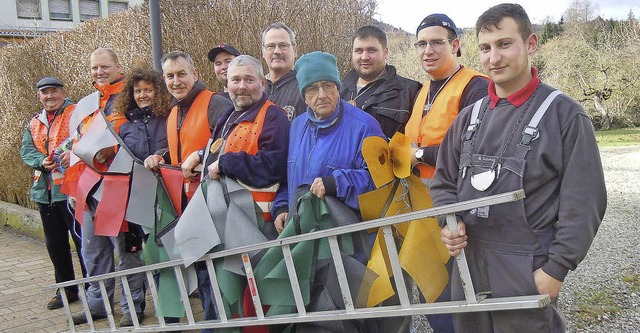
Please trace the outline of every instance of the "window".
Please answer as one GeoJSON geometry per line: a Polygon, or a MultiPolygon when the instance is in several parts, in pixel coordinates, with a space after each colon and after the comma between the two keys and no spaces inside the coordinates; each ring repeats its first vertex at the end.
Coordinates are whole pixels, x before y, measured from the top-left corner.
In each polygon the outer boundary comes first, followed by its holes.
{"type": "Polygon", "coordinates": [[[79,0],[80,21],[84,21],[95,18],[100,17],[100,4],[98,0],[79,0]]]}
{"type": "Polygon", "coordinates": [[[16,0],[17,14],[18,18],[29,19],[42,19],[40,4],[40,0],[16,0]]]}
{"type": "Polygon", "coordinates": [[[71,20],[70,0],[49,0],[49,4],[50,18],[52,20],[71,20]]]}
{"type": "Polygon", "coordinates": [[[109,1],[108,6],[108,11],[109,15],[113,14],[117,12],[123,11],[128,9],[128,4],[127,2],[115,1],[109,1]]]}

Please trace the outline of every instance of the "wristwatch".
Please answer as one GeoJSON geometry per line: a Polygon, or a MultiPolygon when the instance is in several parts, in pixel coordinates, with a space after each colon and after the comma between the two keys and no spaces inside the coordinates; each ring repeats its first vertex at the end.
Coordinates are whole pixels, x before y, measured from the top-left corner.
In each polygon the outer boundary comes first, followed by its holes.
{"type": "Polygon", "coordinates": [[[419,147],[416,151],[414,157],[415,155],[416,160],[420,161],[421,163],[424,153],[424,149],[420,148],[419,147]]]}

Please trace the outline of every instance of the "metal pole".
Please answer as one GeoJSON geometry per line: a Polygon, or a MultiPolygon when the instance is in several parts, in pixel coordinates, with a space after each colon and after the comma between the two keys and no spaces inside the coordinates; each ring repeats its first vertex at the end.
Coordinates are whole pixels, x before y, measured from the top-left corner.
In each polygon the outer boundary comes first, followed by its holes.
{"type": "Polygon", "coordinates": [[[161,63],[160,63],[162,55],[162,37],[160,15],[160,0],[149,0],[150,31],[151,35],[153,64],[153,68],[158,71],[161,71],[161,63]]]}

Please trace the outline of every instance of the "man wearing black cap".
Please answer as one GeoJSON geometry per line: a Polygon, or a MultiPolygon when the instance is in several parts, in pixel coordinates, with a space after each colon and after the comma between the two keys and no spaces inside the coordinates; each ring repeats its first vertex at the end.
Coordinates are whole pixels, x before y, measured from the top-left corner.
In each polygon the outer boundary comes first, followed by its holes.
{"type": "Polygon", "coordinates": [[[222,92],[219,92],[220,95],[230,99],[230,97],[227,86],[227,71],[229,63],[236,57],[241,54],[230,44],[226,44],[222,43],[209,51],[208,56],[209,61],[213,63],[214,73],[218,81],[222,88],[222,92]]]}
{"type": "MultiPolygon", "coordinates": [[[[37,82],[38,97],[43,107],[42,111],[31,119],[25,132],[20,150],[21,157],[26,164],[34,170],[34,180],[30,190],[30,199],[37,203],[43,225],[43,229],[48,252],[53,265],[56,283],[75,280],[74,268],[69,240],[70,231],[79,258],[83,276],[86,276],[86,270],[83,262],[81,249],[80,226],[76,224],[73,215],[67,208],[67,196],[59,192],[63,176],[60,167],[69,167],[68,151],[59,154],[58,147],[62,145],[69,136],[69,129],[68,124],[76,105],[67,96],[62,82],[54,77],[46,77],[37,82]]],[[[47,309],[57,309],[64,306],[59,291],[47,304],[47,309]]],[[[67,298],[70,303],[78,301],[78,291],[76,285],[65,290],[67,298]]]]}
{"type": "MultiPolygon", "coordinates": [[[[412,164],[428,188],[432,182],[440,143],[447,132],[448,128],[462,109],[487,95],[488,91],[488,81],[484,75],[474,70],[464,67],[458,63],[457,59],[461,54],[461,45],[458,37],[457,28],[453,21],[445,14],[432,14],[423,19],[417,29],[417,41],[414,45],[423,68],[431,79],[425,83],[415,102],[411,116],[405,128],[405,132],[412,142],[412,164]]],[[[426,316],[434,332],[453,332],[453,323],[451,314],[426,316]]],[[[437,301],[450,301],[450,285],[447,286],[437,301]]],[[[452,261],[448,261],[447,268],[450,273],[452,261]]]]}
{"type": "Polygon", "coordinates": [[[488,81],[484,75],[474,70],[465,67],[459,64],[457,59],[461,54],[461,46],[455,23],[446,14],[433,14],[426,17],[417,28],[417,41],[414,45],[423,68],[431,79],[425,83],[415,102],[411,116],[404,130],[414,146],[412,158],[412,162],[419,171],[423,181],[429,185],[435,170],[436,158],[440,143],[450,125],[457,116],[460,110],[487,95],[488,81]]]}

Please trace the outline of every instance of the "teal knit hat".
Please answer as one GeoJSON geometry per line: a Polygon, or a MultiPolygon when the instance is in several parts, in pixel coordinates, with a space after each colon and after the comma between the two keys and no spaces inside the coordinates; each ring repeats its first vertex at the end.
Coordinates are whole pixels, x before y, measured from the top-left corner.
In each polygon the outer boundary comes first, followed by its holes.
{"type": "Polygon", "coordinates": [[[318,81],[331,81],[337,84],[339,91],[341,88],[341,82],[336,59],[334,55],[324,52],[317,51],[301,56],[295,63],[295,68],[297,72],[296,76],[300,93],[304,98],[304,90],[309,86],[318,81]]]}

